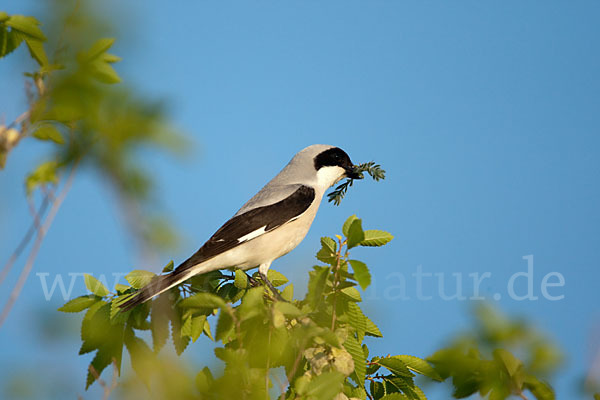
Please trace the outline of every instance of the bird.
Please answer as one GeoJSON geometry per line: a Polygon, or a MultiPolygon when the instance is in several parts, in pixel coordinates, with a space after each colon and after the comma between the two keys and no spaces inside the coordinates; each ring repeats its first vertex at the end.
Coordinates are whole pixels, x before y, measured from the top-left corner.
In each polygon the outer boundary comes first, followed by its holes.
{"type": "Polygon", "coordinates": [[[306,236],[319,208],[323,196],[328,189],[343,178],[361,179],[362,175],[346,153],[341,148],[329,145],[316,144],[307,147],[295,154],[286,166],[253,197],[248,201],[199,248],[199,250],[168,274],[155,276],[153,280],[120,305],[122,312],[141,304],[196,275],[227,268],[246,270],[258,267],[258,271],[262,281],[276,294],[279,294],[267,278],[267,272],[272,262],[295,248],[306,236]]]}

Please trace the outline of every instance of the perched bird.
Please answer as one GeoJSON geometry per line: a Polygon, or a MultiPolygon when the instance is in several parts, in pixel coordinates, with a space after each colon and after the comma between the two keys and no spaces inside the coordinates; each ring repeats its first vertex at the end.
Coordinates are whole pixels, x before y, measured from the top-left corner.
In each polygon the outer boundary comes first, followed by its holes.
{"type": "Polygon", "coordinates": [[[273,291],[277,293],[265,276],[272,262],[295,248],[305,237],[313,221],[325,191],[341,179],[345,177],[356,179],[362,178],[346,153],[338,147],[317,144],[309,146],[297,153],[285,167],[253,197],[229,220],[193,255],[168,274],[157,277],[120,306],[121,310],[128,310],[181,283],[193,276],[220,269],[235,267],[243,270],[258,267],[261,278],[273,291]]]}

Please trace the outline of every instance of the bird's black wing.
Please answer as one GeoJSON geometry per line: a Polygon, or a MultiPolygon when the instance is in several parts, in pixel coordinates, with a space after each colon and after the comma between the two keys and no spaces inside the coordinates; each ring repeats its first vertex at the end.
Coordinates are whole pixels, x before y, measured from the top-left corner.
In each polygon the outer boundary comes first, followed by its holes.
{"type": "Polygon", "coordinates": [[[174,272],[181,273],[207,260],[278,227],[298,217],[307,210],[315,199],[315,192],[313,188],[302,185],[289,196],[278,202],[270,205],[255,208],[234,217],[228,221],[193,255],[176,268],[174,272]]]}

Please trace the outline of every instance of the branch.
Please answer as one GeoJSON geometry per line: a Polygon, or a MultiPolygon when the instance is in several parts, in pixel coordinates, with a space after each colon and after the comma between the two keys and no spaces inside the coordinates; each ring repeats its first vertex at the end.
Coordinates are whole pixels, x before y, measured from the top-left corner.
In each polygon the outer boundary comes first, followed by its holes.
{"type": "Polygon", "coordinates": [[[4,266],[0,274],[0,286],[7,276],[15,262],[21,254],[33,236],[34,232],[40,228],[40,217],[44,215],[47,207],[49,203],[49,198],[47,194],[43,200],[38,211],[32,210],[32,214],[34,215],[34,220],[31,225],[27,232],[4,266]]]}
{"type": "Polygon", "coordinates": [[[106,382],[102,379],[97,371],[91,363],[88,368],[90,372],[94,377],[95,379],[103,389],[103,400],[108,400],[112,391],[116,388],[117,384],[116,377],[117,377],[118,369],[116,364],[116,360],[113,358],[112,364],[113,366],[113,374],[111,384],[109,387],[106,382]]]}
{"type": "Polygon", "coordinates": [[[69,176],[64,186],[61,191],[53,202],[52,206],[42,226],[37,229],[37,236],[28,258],[16,284],[12,291],[8,300],[0,316],[0,329],[21,292],[22,289],[27,279],[39,252],[43,240],[67,194],[71,187],[78,164],[77,160],[71,169],[69,176]]]}

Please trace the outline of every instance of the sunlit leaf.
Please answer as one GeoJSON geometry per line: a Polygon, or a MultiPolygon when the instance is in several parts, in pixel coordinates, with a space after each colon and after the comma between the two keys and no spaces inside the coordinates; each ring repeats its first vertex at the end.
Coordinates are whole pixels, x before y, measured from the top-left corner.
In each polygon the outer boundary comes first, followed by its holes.
{"type": "Polygon", "coordinates": [[[96,278],[89,274],[84,274],[84,280],[86,288],[91,292],[100,297],[106,296],[110,293],[103,283],[96,278]]]}

